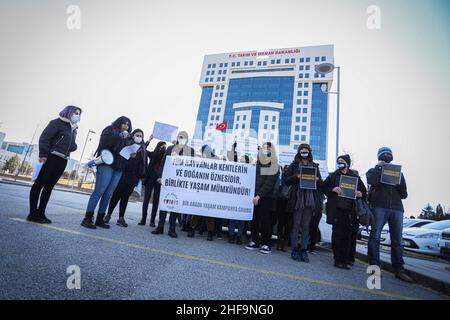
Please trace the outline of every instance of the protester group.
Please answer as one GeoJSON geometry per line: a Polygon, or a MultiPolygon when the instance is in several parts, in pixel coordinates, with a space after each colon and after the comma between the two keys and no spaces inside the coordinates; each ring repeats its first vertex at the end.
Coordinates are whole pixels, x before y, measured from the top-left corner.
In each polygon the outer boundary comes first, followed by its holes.
{"type": "MultiPolygon", "coordinates": [[[[324,212],[328,224],[332,224],[332,245],[335,267],[349,271],[355,262],[357,235],[360,223],[359,209],[370,207],[370,236],[368,246],[369,265],[380,265],[380,237],[384,225],[388,222],[391,239],[391,261],[397,278],[409,282],[413,280],[405,273],[403,257],[402,234],[404,208],[402,202],[407,196],[406,182],[402,172],[398,183],[394,185],[382,182],[382,169],[393,161],[393,151],[387,147],[380,148],[377,153],[377,164],[366,172],[367,189],[357,170],[353,170],[351,157],[347,154],[339,156],[336,160],[337,169],[323,180],[318,165],[314,160],[311,145],[304,143],[300,144],[292,163],[283,167],[279,166],[275,145],[268,141],[259,146],[256,160],[248,155],[238,155],[234,147],[227,160],[215,155],[213,147],[206,143],[201,148],[201,157],[235,162],[256,163],[256,173],[253,216],[252,221],[245,221],[187,214],[160,210],[157,221],[158,208],[164,165],[168,156],[182,156],[195,157],[199,156],[189,144],[189,135],[183,131],[178,133],[175,141],[170,144],[161,140],[151,152],[147,150],[153,136],[146,140],[142,129],[133,129],[129,117],[121,116],[103,129],[95,156],[107,149],[113,157],[112,164],[97,163],[95,187],[89,199],[81,226],[91,229],[109,229],[114,210],[119,204],[118,227],[128,227],[125,217],[128,201],[139,181],[144,187],[141,226],[146,225],[148,220],[154,236],[163,234],[167,216],[169,215],[168,235],[173,238],[179,238],[176,231],[177,221],[187,238],[205,234],[207,240],[228,238],[228,242],[243,245],[249,250],[255,250],[268,255],[274,247],[283,253],[289,250],[292,260],[308,263],[316,251],[319,235],[319,223],[324,212]],[[343,197],[342,176],[355,178],[356,183],[355,198],[343,197]],[[303,188],[301,181],[303,171],[308,169],[314,172],[314,188],[303,188]],[[120,153],[121,149],[134,144],[140,146],[127,160],[120,153]],[[151,219],[147,220],[149,203],[152,197],[151,219]]],[[[51,223],[46,214],[46,209],[52,190],[65,170],[70,154],[76,150],[77,123],[81,120],[82,109],[75,106],[67,106],[59,113],[59,117],[49,122],[39,138],[39,156],[42,167],[30,191],[30,210],[27,220],[36,223],[51,223]]]]}

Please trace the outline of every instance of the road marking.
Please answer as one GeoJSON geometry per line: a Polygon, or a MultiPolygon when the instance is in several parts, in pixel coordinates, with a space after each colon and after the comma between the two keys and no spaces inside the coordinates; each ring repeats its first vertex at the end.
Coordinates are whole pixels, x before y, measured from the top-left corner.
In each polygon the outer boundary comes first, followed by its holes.
{"type": "Polygon", "coordinates": [[[365,288],[331,282],[319,280],[311,278],[293,275],[291,274],[252,267],[211,259],[174,252],[158,249],[136,244],[105,237],[99,236],[59,227],[52,226],[47,224],[40,224],[26,221],[25,219],[15,218],[8,218],[14,221],[38,226],[62,232],[94,239],[116,244],[132,248],[160,254],[175,257],[212,264],[225,267],[264,274],[292,280],[307,282],[330,287],[334,287],[340,289],[347,289],[351,290],[389,298],[405,300],[419,300],[418,298],[410,297],[387,292],[378,290],[372,290],[365,288]]]}

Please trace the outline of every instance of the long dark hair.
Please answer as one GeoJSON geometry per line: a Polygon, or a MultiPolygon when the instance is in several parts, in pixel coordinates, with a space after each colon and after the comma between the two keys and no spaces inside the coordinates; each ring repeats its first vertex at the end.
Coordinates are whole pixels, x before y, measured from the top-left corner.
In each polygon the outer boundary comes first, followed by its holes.
{"type": "Polygon", "coordinates": [[[164,155],[163,149],[162,147],[167,144],[166,143],[165,141],[162,141],[158,142],[154,149],[151,159],[151,163],[155,164],[161,162],[164,155]]]}
{"type": "Polygon", "coordinates": [[[130,133],[132,132],[132,125],[131,121],[128,117],[124,116],[122,116],[118,118],[111,124],[114,129],[119,130],[120,130],[122,124],[126,122],[130,123],[129,124],[127,132],[130,133]]]}

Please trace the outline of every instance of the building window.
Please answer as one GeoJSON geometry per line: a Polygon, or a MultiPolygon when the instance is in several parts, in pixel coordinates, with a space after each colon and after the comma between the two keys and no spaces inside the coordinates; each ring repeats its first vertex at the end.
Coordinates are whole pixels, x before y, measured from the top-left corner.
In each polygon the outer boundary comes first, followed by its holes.
{"type": "Polygon", "coordinates": [[[213,103],[215,105],[217,105],[217,100],[214,100],[213,103]]]}
{"type": "Polygon", "coordinates": [[[251,66],[253,66],[253,61],[250,61],[249,64],[251,66]]]}
{"type": "Polygon", "coordinates": [[[295,141],[299,141],[299,135],[295,135],[294,138],[295,141]]]}
{"type": "Polygon", "coordinates": [[[237,123],[236,122],[235,129],[238,129],[239,128],[239,124],[237,123]]]}
{"type": "Polygon", "coordinates": [[[215,68],[216,66],[216,64],[212,64],[212,68],[215,68]]]}
{"type": "Polygon", "coordinates": [[[219,100],[218,104],[221,105],[222,105],[222,100],[219,100]]]}
{"type": "Polygon", "coordinates": [[[303,78],[303,74],[301,74],[303,73],[299,74],[299,78],[303,78]]]}
{"type": "Polygon", "coordinates": [[[302,122],[306,123],[307,121],[307,117],[302,117],[302,122]]]}
{"type": "Polygon", "coordinates": [[[268,129],[268,125],[266,124],[264,124],[264,128],[265,130],[268,129]]]}
{"type": "Polygon", "coordinates": [[[237,61],[236,66],[240,66],[240,62],[238,62],[237,61]]]}
{"type": "Polygon", "coordinates": [[[303,94],[303,96],[308,96],[308,91],[304,91],[303,94]]]}
{"type": "Polygon", "coordinates": [[[206,73],[206,75],[210,75],[210,71],[208,70],[206,73]]]}
{"type": "Polygon", "coordinates": [[[245,123],[242,124],[242,129],[245,129],[245,123]]]}
{"type": "Polygon", "coordinates": [[[273,116],[272,118],[272,122],[276,122],[276,116],[273,116]]]}
{"type": "Polygon", "coordinates": [[[289,63],[289,59],[285,59],[285,63],[289,63]]]}
{"type": "Polygon", "coordinates": [[[211,68],[211,64],[208,64],[207,68],[211,68]]]}
{"type": "Polygon", "coordinates": [[[221,85],[221,90],[225,89],[224,88],[224,85],[221,85]]]}
{"type": "Polygon", "coordinates": [[[306,136],[304,135],[301,136],[301,140],[302,142],[306,141],[306,136]]]}
{"type": "Polygon", "coordinates": [[[213,75],[215,74],[215,71],[213,69],[210,74],[213,75]]]}
{"type": "Polygon", "coordinates": [[[275,125],[273,124],[272,126],[272,130],[275,130],[275,125]]]}
{"type": "Polygon", "coordinates": [[[308,57],[304,60],[308,63],[310,62],[310,57],[308,57]]]}
{"type": "Polygon", "coordinates": [[[275,60],[271,60],[271,64],[275,64],[275,60]]]}
{"type": "Polygon", "coordinates": [[[297,96],[301,96],[302,95],[302,91],[298,91],[297,94],[297,96]]]}
{"type": "Polygon", "coordinates": [[[218,114],[215,118],[216,121],[219,120],[219,116],[218,114]]]}
{"type": "Polygon", "coordinates": [[[223,67],[223,63],[220,63],[219,66],[221,69],[223,67]]]}
{"type": "Polygon", "coordinates": [[[242,117],[243,121],[246,121],[246,115],[243,115],[243,119],[242,117]]]}
{"type": "Polygon", "coordinates": [[[247,66],[248,65],[248,61],[245,61],[244,64],[244,66],[247,66]]]}
{"type": "Polygon", "coordinates": [[[221,78],[219,77],[217,77],[217,81],[220,81],[221,78]]]}
{"type": "Polygon", "coordinates": [[[290,63],[295,63],[295,58],[291,58],[290,63]]]}
{"type": "Polygon", "coordinates": [[[208,82],[209,78],[205,78],[205,82],[208,82]]]}
{"type": "Polygon", "coordinates": [[[308,64],[306,67],[305,65],[305,70],[310,70],[310,66],[308,64]]]}
{"type": "Polygon", "coordinates": [[[297,114],[300,114],[301,112],[301,108],[297,108],[296,111],[297,114]]]}
{"type": "Polygon", "coordinates": [[[279,64],[281,63],[281,60],[279,59],[277,59],[276,63],[279,64]]]}
{"type": "Polygon", "coordinates": [[[314,78],[318,78],[319,76],[318,72],[317,74],[316,72],[314,75],[314,78]]]}
{"type": "Polygon", "coordinates": [[[213,114],[216,110],[216,108],[213,107],[212,110],[213,114]]]}
{"type": "Polygon", "coordinates": [[[223,70],[223,71],[224,76],[227,72],[227,70],[223,70]]]}
{"type": "Polygon", "coordinates": [[[304,105],[308,104],[308,100],[307,99],[303,99],[303,103],[304,105]]]}
{"type": "Polygon", "coordinates": [[[322,56],[321,59],[322,62],[326,61],[326,57],[324,56],[322,56]]]}
{"type": "Polygon", "coordinates": [[[234,67],[235,66],[235,62],[232,62],[231,66],[234,67]]]}
{"type": "Polygon", "coordinates": [[[215,95],[215,97],[218,97],[218,92],[216,92],[215,95]]]}
{"type": "Polygon", "coordinates": [[[222,70],[219,70],[218,73],[218,75],[221,75],[222,74],[222,70]]]}
{"type": "Polygon", "coordinates": [[[223,92],[222,92],[219,94],[221,98],[222,96],[223,98],[223,92]]]}
{"type": "Polygon", "coordinates": [[[305,73],[305,78],[309,78],[310,76],[310,74],[308,72],[306,75],[305,73]]]}
{"type": "Polygon", "coordinates": [[[240,116],[238,115],[236,119],[238,122],[240,120],[240,116]]]}
{"type": "Polygon", "coordinates": [[[265,121],[267,122],[269,119],[268,115],[265,115],[265,121]]]}
{"type": "Polygon", "coordinates": [[[302,70],[300,71],[304,70],[304,66],[302,64],[300,67],[299,65],[299,70],[302,70]]]}
{"type": "Polygon", "coordinates": [[[300,131],[300,126],[295,126],[295,131],[300,131]]]}
{"type": "Polygon", "coordinates": [[[302,88],[303,84],[304,83],[298,83],[298,88],[302,88]]]}
{"type": "Polygon", "coordinates": [[[211,116],[210,120],[212,120],[210,121],[214,120],[214,116],[211,116]]]}
{"type": "Polygon", "coordinates": [[[308,109],[307,108],[303,108],[303,112],[305,115],[308,111],[308,109]]]}
{"type": "Polygon", "coordinates": [[[213,78],[212,77],[208,79],[210,80],[208,81],[213,82],[213,78]]]}
{"type": "Polygon", "coordinates": [[[325,74],[321,74],[320,77],[323,78],[325,77],[325,74]]]}
{"type": "Polygon", "coordinates": [[[258,61],[257,65],[260,66],[261,66],[261,61],[258,61]]]}
{"type": "Polygon", "coordinates": [[[300,63],[304,63],[304,58],[300,58],[300,63]]]}
{"type": "Polygon", "coordinates": [[[294,121],[299,122],[300,122],[300,117],[296,117],[295,119],[297,119],[294,121]]]}
{"type": "Polygon", "coordinates": [[[304,86],[304,88],[308,88],[309,87],[309,83],[305,83],[304,86]]]}
{"type": "Polygon", "coordinates": [[[221,108],[219,108],[221,107],[217,108],[217,112],[220,113],[221,112],[221,108]]]}
{"type": "Polygon", "coordinates": [[[306,126],[302,126],[302,132],[306,132],[306,126]]]}
{"type": "Polygon", "coordinates": [[[297,99],[297,104],[300,105],[301,105],[301,101],[303,101],[301,99],[297,99]]]}
{"type": "Polygon", "coordinates": [[[320,58],[319,57],[315,57],[315,62],[319,62],[320,60],[320,58]]]}
{"type": "Polygon", "coordinates": [[[267,66],[267,61],[263,61],[263,66],[267,66]]]}

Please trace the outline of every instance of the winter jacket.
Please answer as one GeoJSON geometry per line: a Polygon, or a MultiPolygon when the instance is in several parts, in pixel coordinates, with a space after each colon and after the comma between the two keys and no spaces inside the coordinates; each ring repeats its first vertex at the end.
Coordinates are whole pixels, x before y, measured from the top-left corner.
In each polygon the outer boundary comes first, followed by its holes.
{"type": "Polygon", "coordinates": [[[146,150],[141,148],[137,153],[135,157],[130,159],[126,161],[123,167],[123,171],[121,179],[121,182],[134,187],[138,185],[140,179],[145,178],[146,171],[147,157],[146,150]]]}
{"type": "MultiPolygon", "coordinates": [[[[327,221],[328,224],[333,224],[337,222],[338,218],[337,209],[342,209],[354,211],[355,200],[341,197],[338,196],[338,194],[332,191],[335,187],[339,187],[340,183],[340,178],[343,174],[340,170],[336,170],[327,177],[324,182],[324,190],[327,197],[326,209],[327,221]]],[[[357,172],[350,170],[344,175],[358,178],[358,185],[357,190],[362,193],[362,198],[366,199],[367,194],[367,190],[363,182],[357,173],[357,172]]]]}
{"type": "Polygon", "coordinates": [[[381,178],[382,166],[377,164],[375,167],[370,169],[366,174],[367,182],[370,186],[368,200],[372,207],[377,207],[401,211],[403,212],[404,208],[402,203],[402,199],[406,199],[408,195],[407,191],[407,187],[403,173],[401,175],[401,179],[400,184],[395,186],[384,184],[380,182],[381,178]]]}
{"type": "MultiPolygon", "coordinates": [[[[300,174],[300,160],[297,158],[293,160],[293,161],[288,168],[286,173],[285,184],[289,186],[292,186],[291,189],[287,207],[288,212],[294,212],[297,202],[298,195],[302,196],[302,194],[304,191],[303,189],[299,189],[299,185],[300,181],[297,174],[300,174]]],[[[323,181],[320,172],[319,168],[319,164],[312,162],[312,166],[316,168],[317,176],[319,179],[317,182],[317,190],[312,190],[315,204],[315,208],[320,208],[322,204],[321,203],[321,196],[323,185],[323,181]]]]}
{"type": "Polygon", "coordinates": [[[74,128],[71,124],[69,120],[63,120],[62,118],[58,118],[49,122],[49,123],[42,133],[39,139],[39,157],[48,157],[52,152],[56,152],[60,154],[64,155],[65,158],[69,158],[71,152],[75,151],[77,149],[76,138],[77,132],[76,125],[74,128]]]}
{"type": "Polygon", "coordinates": [[[277,193],[278,188],[277,183],[279,175],[279,170],[277,170],[272,174],[262,174],[262,168],[269,168],[272,164],[261,164],[258,160],[256,167],[256,175],[255,192],[255,196],[260,196],[260,198],[269,198],[276,199],[277,193]]]}
{"type": "MultiPolygon", "coordinates": [[[[111,125],[103,130],[101,134],[99,144],[96,152],[96,156],[100,155],[100,152],[105,149],[109,150],[113,154],[114,160],[112,167],[116,170],[121,171],[123,170],[127,160],[120,155],[120,151],[127,145],[127,140],[122,138],[120,135],[120,129],[111,125]]],[[[105,163],[100,165],[106,165],[105,163]]]]}

